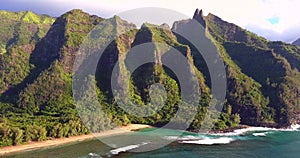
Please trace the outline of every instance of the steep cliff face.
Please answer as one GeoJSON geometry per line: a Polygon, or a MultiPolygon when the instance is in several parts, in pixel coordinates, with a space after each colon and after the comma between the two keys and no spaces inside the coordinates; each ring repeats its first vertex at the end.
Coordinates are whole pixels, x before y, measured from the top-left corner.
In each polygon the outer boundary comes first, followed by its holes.
{"type": "MultiPolygon", "coordinates": [[[[191,38],[196,39],[200,42],[204,42],[203,36],[204,37],[212,42],[215,46],[225,65],[227,77],[227,90],[226,94],[227,106],[232,106],[232,112],[240,115],[242,123],[252,125],[258,125],[262,122],[265,121],[262,115],[268,102],[266,98],[260,90],[261,85],[254,80],[250,77],[245,74],[241,69],[231,58],[222,44],[214,38],[210,36],[209,27],[211,25],[209,22],[204,20],[208,17],[206,17],[196,11],[195,15],[193,20],[187,20],[176,22],[173,27],[173,29],[176,33],[179,30],[186,30],[187,34],[191,30],[197,25],[195,21],[199,22],[202,26],[197,27],[203,27],[201,35],[194,33],[190,33],[191,38]],[[205,26],[203,25],[203,21],[205,21],[205,26]]],[[[191,46],[192,54],[195,65],[204,75],[207,83],[211,87],[210,79],[211,79],[210,73],[216,73],[214,72],[209,72],[206,61],[204,60],[203,56],[199,55],[201,50],[197,50],[190,42],[186,40],[182,37],[178,36],[179,41],[191,46]]],[[[207,54],[212,52],[201,52],[207,54]]]]}
{"type": "Polygon", "coordinates": [[[30,55],[34,49],[37,42],[42,38],[43,38],[55,19],[49,16],[45,15],[38,15],[28,11],[13,13],[15,12],[0,11],[0,22],[1,20],[0,29],[0,91],[1,93],[6,91],[10,88],[19,84],[29,75],[30,71],[33,67],[30,63],[30,55]]]}
{"type": "Polygon", "coordinates": [[[118,61],[120,64],[119,69],[120,73],[120,80],[122,80],[121,77],[127,77],[122,75],[126,75],[127,71],[126,67],[124,67],[124,61],[128,52],[128,51],[132,46],[132,44],[136,37],[135,35],[136,35],[137,30],[135,25],[127,22],[128,21],[122,20],[120,17],[116,16],[109,20],[110,24],[108,28],[109,32],[107,32],[107,35],[111,36],[116,36],[118,37],[114,38],[104,51],[100,58],[97,66],[97,70],[96,75],[97,83],[102,92],[104,92],[111,101],[112,99],[111,80],[112,72],[117,63],[118,61]]]}
{"type": "MultiPolygon", "coordinates": [[[[1,21],[0,42],[2,50],[7,49],[11,47],[16,45],[25,47],[25,45],[35,44],[39,40],[44,37],[49,28],[52,24],[54,22],[54,18],[51,17],[46,15],[38,15],[34,13],[29,11],[17,12],[0,11],[1,19],[1,21]]],[[[27,52],[29,53],[33,50],[29,49],[27,52]]]]}
{"type": "Polygon", "coordinates": [[[33,64],[40,66],[44,65],[49,66],[53,61],[58,60],[62,62],[63,66],[66,71],[71,72],[76,54],[79,48],[81,43],[86,36],[93,28],[96,25],[102,21],[102,18],[96,17],[97,16],[92,16],[80,10],[73,10],[63,15],[56,19],[56,20],[49,30],[46,36],[37,44],[36,48],[33,53],[31,58],[33,64]]]}
{"type": "Polygon", "coordinates": [[[207,22],[207,26],[209,31],[214,38],[218,41],[223,42],[221,41],[241,42],[245,43],[248,45],[252,45],[257,47],[266,48],[266,45],[267,41],[265,38],[257,36],[257,35],[246,30],[232,23],[229,23],[216,16],[212,14],[208,14],[205,18],[207,22]]]}
{"type": "MultiPolygon", "coordinates": [[[[61,107],[61,105],[53,104],[56,101],[62,97],[71,98],[72,94],[71,87],[71,74],[75,58],[81,43],[85,37],[95,25],[96,25],[103,19],[85,13],[80,10],[73,10],[57,18],[56,20],[49,30],[45,37],[39,41],[30,57],[30,61],[36,68],[31,71],[30,80],[26,83],[26,87],[23,88],[18,95],[18,100],[17,105],[20,107],[25,108],[31,113],[33,113],[50,108],[61,107]]],[[[66,105],[71,107],[74,105],[66,105]]]]}
{"type": "MultiPolygon", "coordinates": [[[[97,63],[97,70],[95,75],[98,98],[92,98],[100,101],[108,115],[109,119],[118,125],[130,123],[165,124],[175,115],[181,100],[181,90],[178,75],[163,63],[175,54],[170,48],[172,47],[187,59],[190,64],[183,69],[193,74],[188,83],[198,82],[200,95],[198,110],[190,129],[197,129],[201,127],[211,98],[210,90],[212,86],[210,74],[206,62],[192,43],[174,32],[189,27],[193,20],[186,20],[175,22],[172,30],[165,24],[159,26],[146,23],[139,29],[134,25],[116,16],[110,19],[106,19],[103,27],[93,30],[98,25],[105,20],[101,18],[89,15],[80,10],[72,10],[57,18],[53,24],[54,19],[47,16],[36,15],[30,12],[11,13],[7,12],[0,12],[1,17],[0,31],[6,30],[6,34],[0,32],[0,103],[1,115],[8,117],[10,125],[19,127],[18,120],[30,120],[29,122],[49,129],[49,137],[58,137],[52,130],[64,131],[63,136],[74,135],[74,131],[68,129],[75,126],[78,133],[88,132],[79,120],[72,92],[73,67],[75,58],[80,55],[87,56],[92,54],[80,54],[79,49],[87,36],[98,37],[99,32],[105,36],[93,42],[106,43],[112,37],[120,33],[120,35],[110,42],[97,63]],[[111,84],[112,70],[116,66],[119,73],[117,77],[118,83],[125,84],[124,78],[129,78],[129,88],[127,93],[135,103],[144,108],[135,107],[137,112],[144,113],[139,109],[152,108],[158,111],[147,117],[140,117],[132,115],[119,108],[113,95],[111,84]],[[163,85],[166,91],[167,99],[157,98],[165,101],[161,109],[151,105],[150,94],[149,90],[154,83],[159,83],[163,85]],[[132,59],[139,60],[134,49],[146,43],[151,43],[147,49],[141,49],[140,53],[145,53],[153,62],[147,63],[131,71],[132,59]],[[39,116],[35,120],[34,116],[39,116]]],[[[271,42],[231,23],[226,22],[214,15],[204,16],[202,10],[196,10],[193,19],[200,23],[202,36],[216,48],[225,65],[227,80],[226,102],[221,117],[217,120],[215,129],[222,129],[235,126],[240,122],[244,124],[284,127],[294,123],[299,123],[300,67],[300,48],[281,42],[271,42]]],[[[173,58],[173,65],[183,66],[183,62],[173,58]]],[[[200,30],[192,28],[188,30],[190,35],[199,36],[192,30],[200,30]]],[[[107,119],[97,117],[98,121],[106,122],[107,119]]],[[[196,85],[190,84],[188,88],[193,89],[196,85]]],[[[25,130],[25,122],[20,128],[25,130]]],[[[104,130],[100,127],[96,130],[104,130]]]]}
{"type": "MultiPolygon", "coordinates": [[[[269,41],[237,26],[231,23],[226,22],[214,15],[210,14],[205,17],[207,28],[212,36],[220,43],[231,59],[245,75],[253,79],[254,83],[257,82],[259,86],[257,88],[259,91],[261,97],[267,99],[267,103],[266,101],[259,103],[257,114],[256,124],[258,124],[273,126],[287,126],[290,124],[300,122],[293,118],[298,118],[298,103],[296,103],[298,93],[296,89],[298,89],[298,81],[297,77],[299,73],[299,59],[300,51],[298,47],[281,42],[275,42],[269,41]],[[288,99],[292,103],[287,103],[288,99]],[[288,96],[287,93],[291,93],[288,96]]],[[[249,118],[247,113],[245,113],[240,115],[243,123],[244,118],[249,118]]],[[[251,93],[255,96],[253,100],[262,100],[257,98],[257,93],[251,93]]],[[[233,89],[230,85],[228,87],[229,91],[233,89]]],[[[235,106],[233,106],[233,111],[237,112],[239,110],[235,111],[235,106]]],[[[243,96],[241,93],[239,96],[243,96]]]]}

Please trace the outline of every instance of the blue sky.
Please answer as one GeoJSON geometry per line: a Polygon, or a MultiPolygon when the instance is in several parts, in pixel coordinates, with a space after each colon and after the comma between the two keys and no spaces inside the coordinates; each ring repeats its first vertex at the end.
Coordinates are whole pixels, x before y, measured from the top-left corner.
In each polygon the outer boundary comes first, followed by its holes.
{"type": "Polygon", "coordinates": [[[300,20],[299,15],[300,0],[183,0],[112,0],[33,0],[2,0],[0,3],[0,9],[3,10],[17,11],[24,10],[31,10],[37,13],[44,14],[48,14],[54,16],[58,16],[69,10],[77,8],[96,15],[107,18],[112,16],[120,12],[132,9],[144,7],[158,7],[171,9],[182,13],[190,17],[192,16],[196,8],[203,9],[205,14],[212,13],[220,17],[224,20],[234,23],[271,40],[281,40],[287,42],[291,42],[300,37],[300,20]]]}
{"type": "Polygon", "coordinates": [[[279,23],[280,22],[280,18],[278,17],[274,17],[267,19],[272,25],[275,25],[279,23]]]}

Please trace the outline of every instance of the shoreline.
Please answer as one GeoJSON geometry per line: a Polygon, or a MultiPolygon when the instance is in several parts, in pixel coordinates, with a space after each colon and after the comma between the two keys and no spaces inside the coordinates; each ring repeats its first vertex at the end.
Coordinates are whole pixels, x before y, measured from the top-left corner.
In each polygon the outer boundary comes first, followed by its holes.
{"type": "Polygon", "coordinates": [[[100,137],[110,136],[119,134],[123,134],[146,128],[150,128],[153,127],[149,125],[137,124],[129,124],[131,125],[124,126],[110,130],[104,131],[100,133],[84,135],[74,136],[67,138],[60,138],[38,142],[31,142],[27,144],[14,146],[8,146],[0,148],[0,156],[3,156],[15,153],[23,152],[28,151],[45,148],[58,146],[70,143],[78,142],[95,138],[100,137]]]}
{"type": "MultiPolygon", "coordinates": [[[[155,126],[140,124],[131,124],[129,125],[120,127],[110,130],[104,131],[99,133],[95,133],[86,135],[73,136],[68,138],[60,138],[38,142],[31,142],[27,144],[20,145],[14,146],[8,146],[0,148],[0,156],[6,156],[14,153],[18,153],[39,149],[53,147],[67,144],[72,143],[79,142],[99,137],[114,136],[112,135],[124,134],[140,130],[142,129],[155,127],[155,126]]],[[[225,135],[225,136],[236,132],[237,130],[243,133],[249,129],[253,128],[261,130],[271,129],[275,130],[294,130],[300,128],[300,125],[295,125],[289,128],[277,128],[259,127],[244,125],[240,125],[236,127],[223,130],[212,130],[205,134],[214,134],[225,135]]],[[[191,130],[189,132],[195,133],[199,133],[199,131],[195,131],[191,130]]],[[[238,132],[238,133],[234,134],[242,134],[238,132]]]]}

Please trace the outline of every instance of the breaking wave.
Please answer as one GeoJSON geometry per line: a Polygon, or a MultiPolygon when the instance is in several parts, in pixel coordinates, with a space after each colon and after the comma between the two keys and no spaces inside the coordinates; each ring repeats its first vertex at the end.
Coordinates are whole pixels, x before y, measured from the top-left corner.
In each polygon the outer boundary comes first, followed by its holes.
{"type": "Polygon", "coordinates": [[[179,141],[179,143],[188,144],[193,144],[208,145],[223,144],[228,144],[234,141],[235,139],[227,137],[223,137],[219,138],[208,138],[197,140],[183,141],[179,141]]]}
{"type": "Polygon", "coordinates": [[[300,127],[300,125],[293,125],[289,128],[283,129],[270,128],[264,127],[252,127],[234,130],[233,132],[224,133],[220,133],[202,134],[196,135],[176,136],[167,136],[163,137],[164,139],[178,141],[178,143],[187,144],[194,144],[207,145],[224,144],[228,144],[237,140],[247,140],[252,138],[247,136],[251,135],[257,137],[265,137],[269,134],[276,132],[294,131],[298,131],[300,127]]]}
{"type": "MultiPolygon", "coordinates": [[[[300,127],[300,125],[293,125],[289,128],[279,129],[275,128],[259,127],[252,127],[240,129],[234,130],[233,132],[223,133],[216,133],[210,135],[221,136],[238,136],[243,135],[250,132],[260,132],[277,131],[283,132],[286,131],[298,131],[298,130],[300,127]]],[[[259,136],[257,135],[263,135],[258,133],[255,135],[259,136]]]]}
{"type": "Polygon", "coordinates": [[[140,146],[148,144],[149,143],[144,142],[144,143],[132,145],[127,145],[129,146],[122,147],[115,149],[111,150],[109,153],[109,154],[114,155],[118,155],[119,153],[128,151],[134,149],[141,147],[140,146]]]}

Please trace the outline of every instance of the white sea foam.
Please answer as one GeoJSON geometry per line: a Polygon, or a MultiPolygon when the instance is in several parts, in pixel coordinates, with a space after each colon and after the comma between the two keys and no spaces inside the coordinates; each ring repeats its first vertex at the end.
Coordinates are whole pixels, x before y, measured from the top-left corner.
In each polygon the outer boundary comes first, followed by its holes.
{"type": "Polygon", "coordinates": [[[222,144],[228,144],[232,142],[233,141],[235,140],[232,138],[224,137],[220,137],[222,138],[208,138],[197,140],[181,141],[178,143],[190,144],[194,144],[207,145],[222,144]]]}
{"type": "Polygon", "coordinates": [[[245,134],[249,132],[253,132],[268,131],[283,131],[281,132],[288,131],[298,131],[298,130],[300,127],[300,125],[293,125],[289,128],[281,129],[274,128],[260,127],[252,127],[240,129],[234,130],[233,132],[223,133],[215,133],[210,135],[223,136],[237,136],[245,134]]]}
{"type": "Polygon", "coordinates": [[[187,136],[164,136],[163,138],[167,140],[176,140],[180,141],[189,140],[197,140],[207,138],[209,138],[202,135],[196,136],[189,135],[185,135],[187,136]]]}
{"type": "Polygon", "coordinates": [[[254,136],[265,137],[266,135],[266,133],[253,133],[252,135],[254,136]]]}
{"type": "Polygon", "coordinates": [[[215,133],[210,135],[225,136],[237,136],[242,135],[249,132],[260,131],[264,131],[275,130],[277,129],[262,127],[251,127],[247,128],[239,129],[232,131],[234,132],[222,133],[215,133]]]}
{"type": "Polygon", "coordinates": [[[296,130],[300,129],[300,125],[298,124],[294,124],[290,126],[292,127],[291,128],[292,130],[296,130]]]}
{"type": "Polygon", "coordinates": [[[88,156],[92,158],[101,158],[101,156],[95,153],[89,153],[88,156]]]}
{"type": "Polygon", "coordinates": [[[131,145],[123,147],[118,148],[110,151],[110,154],[114,155],[118,155],[120,152],[124,152],[134,149],[141,147],[140,146],[148,144],[149,143],[144,142],[144,143],[133,145],[131,145]]]}
{"type": "Polygon", "coordinates": [[[280,132],[283,131],[298,131],[299,128],[300,130],[300,125],[293,125],[289,128],[283,129],[270,128],[264,127],[252,127],[234,130],[233,132],[223,133],[216,133],[204,135],[198,134],[200,135],[194,136],[190,135],[184,136],[164,136],[163,139],[172,140],[176,140],[180,143],[189,144],[201,144],[205,145],[222,144],[228,144],[236,140],[244,140],[244,138],[242,137],[235,137],[238,136],[245,135],[249,133],[257,137],[264,137],[271,133],[278,131],[280,132]],[[218,138],[211,138],[213,137],[220,137],[218,138]]]}
{"type": "Polygon", "coordinates": [[[163,139],[170,140],[177,140],[181,137],[177,136],[164,136],[163,139]]]}
{"type": "Polygon", "coordinates": [[[187,136],[183,136],[178,138],[178,140],[182,141],[185,140],[194,140],[201,139],[201,137],[188,135],[187,136]]]}

